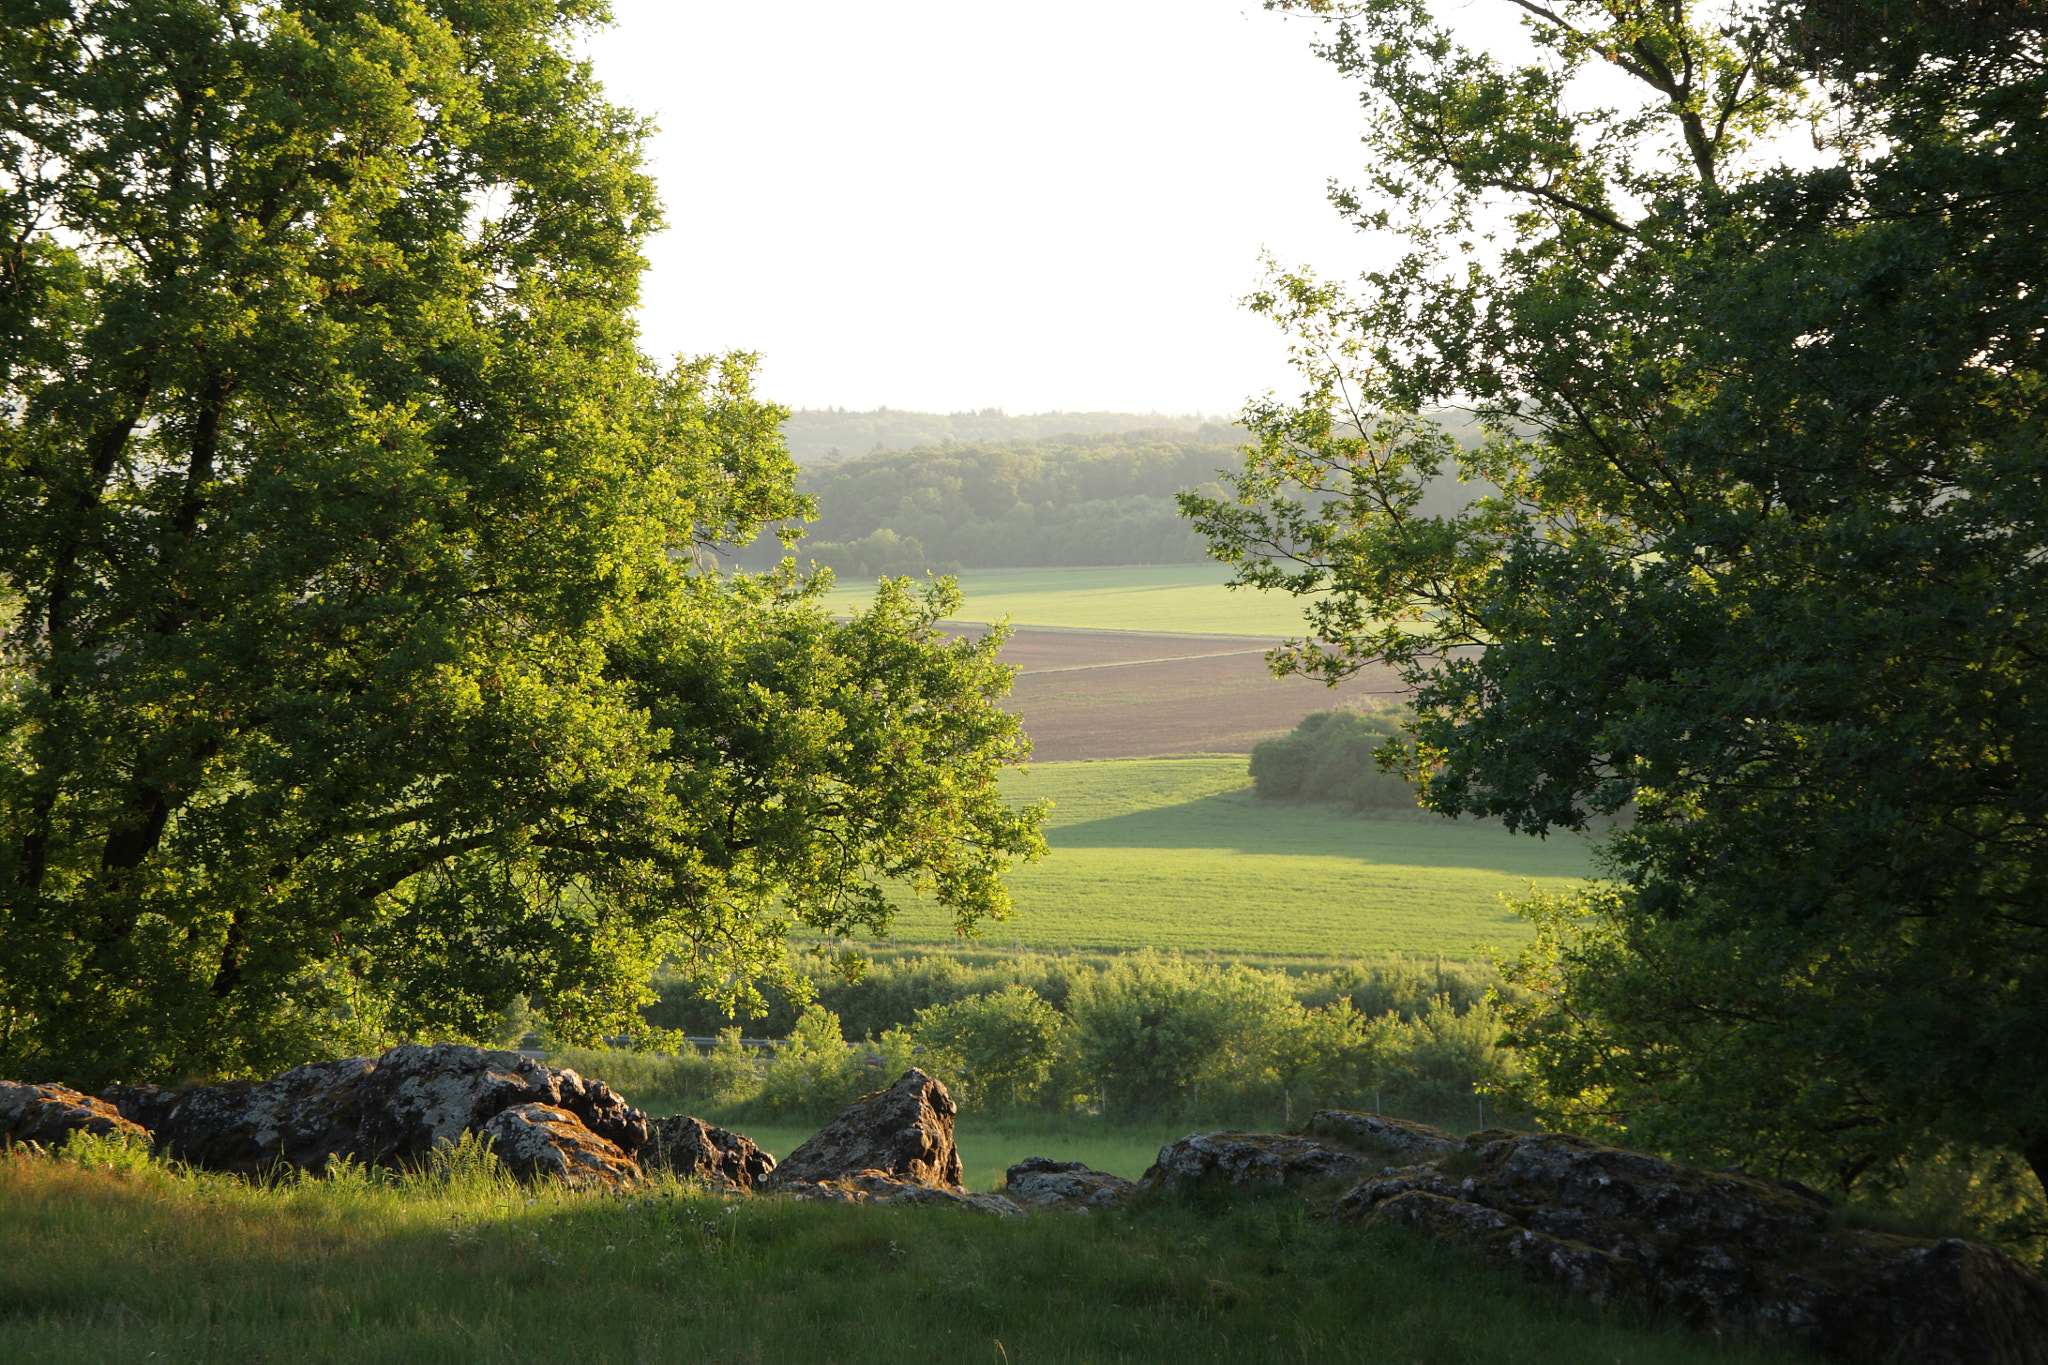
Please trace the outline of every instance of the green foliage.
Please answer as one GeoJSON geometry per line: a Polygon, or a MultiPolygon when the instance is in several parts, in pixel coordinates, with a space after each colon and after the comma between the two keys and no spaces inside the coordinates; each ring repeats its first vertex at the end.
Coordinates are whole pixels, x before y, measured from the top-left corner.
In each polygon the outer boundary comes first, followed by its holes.
{"type": "Polygon", "coordinates": [[[725,579],[697,568],[699,552],[805,510],[771,405],[755,397],[746,355],[652,365],[633,344],[641,247],[661,218],[639,156],[646,124],[607,102],[574,47],[603,6],[582,0],[281,6],[239,0],[140,6],[12,5],[0,62],[0,598],[6,613],[0,773],[0,1072],[99,1081],[256,1073],[410,1036],[495,1039],[513,998],[527,996],[558,1040],[585,1041],[634,1022],[651,964],[664,959],[734,997],[780,967],[786,929],[886,923],[885,881],[922,885],[968,923],[1006,907],[997,871],[1038,848],[1033,816],[1002,803],[992,774],[1024,752],[995,645],[948,644],[932,625],[955,608],[946,588],[887,590],[855,621],[833,622],[792,572],[725,579]]]}
{"type": "Polygon", "coordinates": [[[1383,741],[1400,733],[1400,716],[1394,713],[1343,710],[1313,713],[1303,718],[1289,736],[1260,743],[1252,751],[1249,772],[1261,798],[1335,802],[1370,809],[1414,810],[1418,803],[1414,786],[1398,773],[1381,769],[1377,762],[1383,741]]]}
{"type": "Polygon", "coordinates": [[[954,1083],[955,1097],[963,1106],[978,1101],[983,1110],[1008,1105],[1014,1108],[1036,1098],[1061,1058],[1068,1022],[1063,1014],[1028,987],[1012,984],[1001,991],[975,995],[918,1010],[911,1032],[929,1060],[926,1065],[954,1083]]]}
{"type": "Polygon", "coordinates": [[[1557,1122],[1623,1130],[1637,1143],[1821,1174],[1840,1186],[1901,1171],[1941,1150],[2018,1150],[2048,1180],[2048,821],[2048,697],[2038,684],[2048,575],[2048,430],[2041,417],[2048,99],[2038,10],[1792,0],[1737,21],[1704,4],[1524,7],[1535,57],[1507,64],[1458,42],[1420,3],[1312,4],[1337,21],[1324,54],[1364,87],[1371,186],[1337,198],[1363,227],[1404,231],[1412,251],[1355,292],[1284,270],[1252,302],[1294,333],[1306,394],[1249,413],[1258,444],[1226,497],[1185,503],[1243,582],[1310,596],[1311,638],[1292,649],[1291,665],[1330,679],[1385,659],[1417,689],[1406,767],[1433,810],[1491,815],[1528,832],[1581,828],[1633,801],[1634,821],[1609,835],[1610,886],[1530,905],[1540,938],[1512,975],[1530,994],[1512,1017],[1531,1069],[1524,1095],[1557,1122]],[[1492,439],[1467,452],[1413,415],[1456,394],[1478,406],[1492,439]],[[1499,491],[1449,516],[1422,506],[1430,482],[1448,467],[1499,491]],[[1805,126],[1822,164],[1782,165],[1770,143],[1805,126]],[[1610,81],[1592,108],[1570,87],[1594,68],[1610,81]]]}
{"type": "MultiPolygon", "coordinates": [[[[655,1058],[633,1053],[559,1052],[553,1061],[605,1079],[640,1104],[689,1103],[694,1112],[719,1109],[734,1122],[829,1118],[852,1099],[918,1064],[955,1086],[964,1114],[1013,1117],[1030,1110],[1050,1117],[1086,1113],[1115,1124],[1169,1121],[1260,1124],[1301,1120],[1317,1107],[1378,1109],[1466,1130],[1474,1125],[1478,1094],[1513,1078],[1517,1063],[1497,1046],[1502,1021],[1489,997],[1499,980],[1480,967],[1389,959],[1297,974],[1142,953],[1097,962],[1040,955],[1005,956],[977,965],[935,955],[874,964],[857,984],[822,975],[811,983],[820,1001],[752,1021],[752,1034],[788,1038],[764,1066],[737,1056],[737,1029],[719,1044],[732,1058],[725,1080],[712,1079],[714,1053],[655,1058]],[[850,1012],[847,1023],[824,1005],[843,1002],[850,1012]]],[[[664,990],[676,1008],[681,984],[670,981],[664,990]]]]}

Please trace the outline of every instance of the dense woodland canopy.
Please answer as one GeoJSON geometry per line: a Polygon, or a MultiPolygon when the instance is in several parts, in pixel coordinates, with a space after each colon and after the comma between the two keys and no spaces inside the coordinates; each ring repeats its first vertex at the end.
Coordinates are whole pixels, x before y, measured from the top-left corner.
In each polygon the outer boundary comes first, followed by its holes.
{"type": "Polygon", "coordinates": [[[1408,767],[1437,811],[1491,815],[1529,833],[1576,828],[1635,803],[1606,843],[1610,880],[1586,893],[1534,904],[1541,944],[1519,966],[1511,1036],[1531,1070],[1519,1093],[1559,1124],[1851,1184],[1892,1180],[1942,1153],[2017,1152],[2048,1183],[2048,521],[2048,10],[1959,0],[1789,0],[1752,6],[1577,1],[1518,6],[1535,54],[1506,61],[1460,42],[1422,0],[1307,1],[1332,21],[1322,51],[1362,92],[1371,165],[1336,201],[1362,228],[1403,233],[1410,254],[1350,288],[1282,269],[1256,302],[1293,333],[1307,392],[1250,414],[1259,441],[1225,497],[1188,503],[1242,581],[1311,595],[1315,634],[1282,662],[1331,679],[1386,659],[1417,689],[1408,767]],[[1495,433],[1479,450],[1459,450],[1414,414],[1459,395],[1480,408],[1495,433]],[[1423,490],[1453,464],[1501,490],[1453,517],[1431,514],[1423,490]],[[1815,152],[1789,165],[1774,150],[1796,136],[1815,152]]]}
{"type": "MultiPolygon", "coordinates": [[[[828,565],[843,579],[955,572],[964,568],[1065,567],[1202,562],[1209,545],[1182,516],[1175,498],[1193,490],[1219,491],[1218,473],[1236,466],[1248,431],[1232,424],[1208,423],[1088,434],[1080,429],[1036,440],[939,440],[904,450],[879,450],[854,458],[826,457],[804,467],[798,487],[815,501],[816,519],[805,526],[798,560],[828,565]]],[[[1454,511],[1474,494],[1449,476],[1430,489],[1429,506],[1454,511]]],[[[1477,429],[1469,413],[1441,412],[1431,415],[1456,436],[1476,440],[1477,429]]],[[[773,563],[779,548],[765,540],[740,555],[740,562],[761,568],[773,563]]],[[[889,413],[910,420],[934,415],[889,413]]]]}
{"type": "Polygon", "coordinates": [[[658,365],[638,352],[632,321],[644,243],[662,219],[640,156],[647,125],[608,101],[574,50],[598,0],[10,1],[0,33],[0,864],[0,1074],[96,1082],[259,1073],[408,1036],[489,1037],[509,999],[528,996],[564,1040],[633,1024],[656,962],[729,999],[789,973],[781,937],[798,923],[838,932],[887,923],[890,880],[931,891],[968,921],[1004,910],[1001,867],[1040,849],[1035,816],[1004,805],[994,775],[1025,752],[995,640],[947,643],[931,626],[954,600],[895,592],[849,623],[827,618],[802,579],[724,577],[699,569],[700,552],[802,511],[776,408],[754,395],[744,354],[658,365]]]}
{"type": "Polygon", "coordinates": [[[803,465],[824,458],[852,458],[879,450],[903,450],[918,446],[975,442],[999,444],[1048,440],[1066,436],[1154,430],[1192,432],[1212,421],[1200,415],[1141,414],[1108,412],[1057,412],[1011,415],[998,408],[944,414],[885,408],[869,410],[828,409],[795,409],[781,422],[781,432],[793,458],[803,465]]]}

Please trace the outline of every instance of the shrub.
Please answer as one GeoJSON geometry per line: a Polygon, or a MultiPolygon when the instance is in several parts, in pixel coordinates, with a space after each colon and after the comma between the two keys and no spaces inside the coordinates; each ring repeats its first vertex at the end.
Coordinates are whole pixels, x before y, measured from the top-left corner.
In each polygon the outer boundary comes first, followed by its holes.
{"type": "Polygon", "coordinates": [[[1314,713],[1303,718],[1290,735],[1254,746],[1249,770],[1260,798],[1339,802],[1361,808],[1413,810],[1418,804],[1413,786],[1398,774],[1380,771],[1375,758],[1382,743],[1400,732],[1401,712],[1340,710],[1314,713]]]}

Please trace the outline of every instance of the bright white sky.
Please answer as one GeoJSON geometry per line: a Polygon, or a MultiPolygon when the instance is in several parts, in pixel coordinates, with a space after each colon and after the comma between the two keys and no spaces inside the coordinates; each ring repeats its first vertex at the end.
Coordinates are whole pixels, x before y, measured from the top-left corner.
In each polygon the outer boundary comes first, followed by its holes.
{"type": "Polygon", "coordinates": [[[1261,249],[1327,274],[1352,275],[1371,264],[1371,245],[1343,225],[1324,197],[1327,180],[1359,177],[1359,115],[1352,88],[1308,50],[1317,25],[1260,10],[1255,0],[1039,0],[1031,6],[940,0],[614,0],[618,24],[588,49],[613,99],[655,116],[662,129],[651,150],[671,226],[653,247],[643,320],[646,348],[659,355],[741,348],[762,352],[765,395],[794,407],[1235,412],[1250,393],[1291,388],[1281,333],[1237,305],[1259,278],[1261,249]]]}

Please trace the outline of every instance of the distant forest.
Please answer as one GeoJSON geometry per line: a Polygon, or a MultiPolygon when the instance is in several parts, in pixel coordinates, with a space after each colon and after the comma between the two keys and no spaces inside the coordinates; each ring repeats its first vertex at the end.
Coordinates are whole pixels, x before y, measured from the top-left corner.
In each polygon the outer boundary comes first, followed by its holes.
{"type": "MultiPolygon", "coordinates": [[[[1217,470],[1239,467],[1246,431],[1235,424],[1152,418],[1152,425],[1128,430],[1064,430],[1050,436],[965,439],[951,432],[1014,429],[1057,422],[1141,420],[1122,414],[1051,414],[1010,418],[993,409],[977,414],[798,412],[783,427],[794,451],[802,440],[816,443],[827,433],[851,441],[878,430],[921,443],[848,457],[827,453],[805,457],[798,486],[817,499],[820,513],[795,553],[798,560],[828,564],[844,581],[971,569],[1197,563],[1205,559],[1205,542],[1179,514],[1174,494],[1197,487],[1214,495],[1217,470]]],[[[765,568],[783,553],[772,537],[764,537],[737,558],[742,567],[765,568]]],[[[1441,413],[1437,418],[1462,437],[1471,426],[1463,414],[1441,413]]],[[[1470,495],[1446,479],[1444,512],[1470,495]]]]}
{"type": "Polygon", "coordinates": [[[792,456],[802,465],[829,458],[854,458],[880,450],[894,451],[949,442],[1031,442],[1067,436],[1148,430],[1194,431],[1213,420],[1202,415],[1171,415],[1156,413],[1073,412],[1009,415],[999,408],[944,414],[887,409],[860,411],[837,409],[797,409],[781,426],[792,456]]]}

